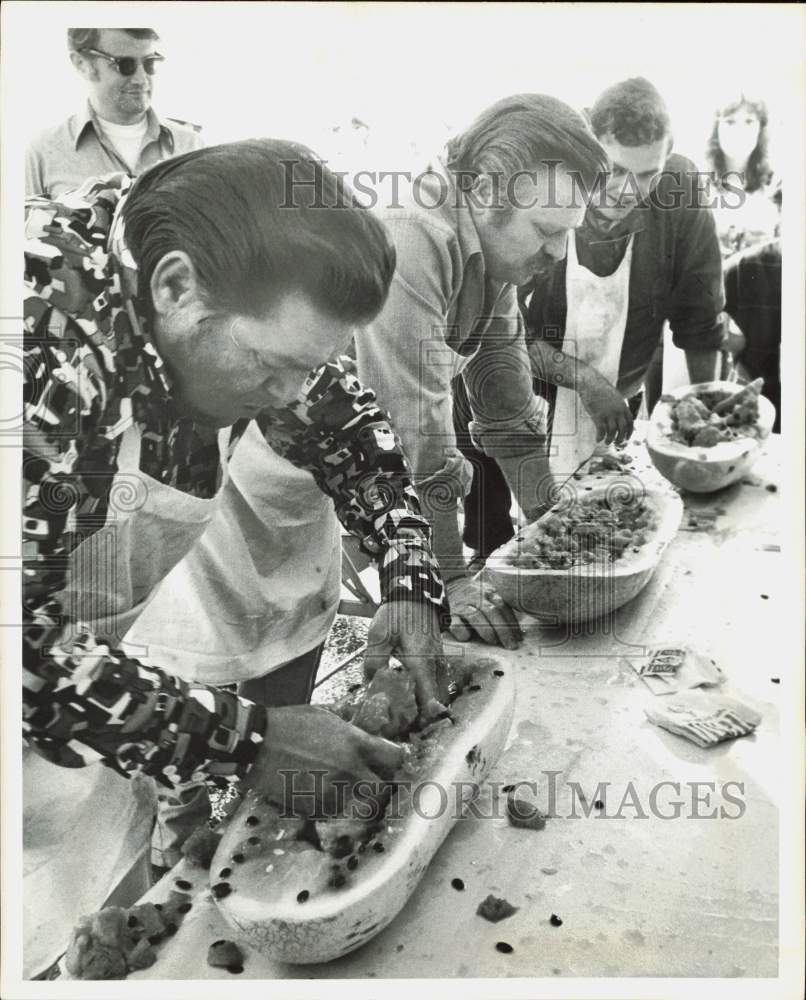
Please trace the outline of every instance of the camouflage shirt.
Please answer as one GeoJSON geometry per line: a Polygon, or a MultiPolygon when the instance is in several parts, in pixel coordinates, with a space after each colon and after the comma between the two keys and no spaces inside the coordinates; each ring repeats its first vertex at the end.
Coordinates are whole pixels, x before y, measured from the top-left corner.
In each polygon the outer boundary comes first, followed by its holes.
{"type": "MultiPolygon", "coordinates": [[[[265,710],[228,692],[188,683],[124,654],[82,622],[69,620],[63,596],[72,550],[105,524],[122,433],[134,422],[141,435],[139,470],[166,486],[204,499],[217,496],[227,455],[219,454],[218,433],[181,415],[173,396],[170,377],[156,349],[137,296],[137,276],[117,209],[131,182],[121,174],[88,183],[59,202],[32,198],[26,205],[26,294],[24,306],[23,607],[23,733],[36,750],[57,764],[76,767],[99,760],[124,775],[137,772],[153,775],[167,785],[200,778],[220,786],[243,777],[256,756],[265,726],[265,710]]],[[[372,394],[337,360],[311,373],[292,406],[264,410],[256,420],[271,448],[311,474],[331,500],[342,523],[379,563],[383,598],[426,600],[447,613],[444,590],[399,441],[372,394]]],[[[243,420],[230,430],[229,454],[249,423],[243,420]]]]}

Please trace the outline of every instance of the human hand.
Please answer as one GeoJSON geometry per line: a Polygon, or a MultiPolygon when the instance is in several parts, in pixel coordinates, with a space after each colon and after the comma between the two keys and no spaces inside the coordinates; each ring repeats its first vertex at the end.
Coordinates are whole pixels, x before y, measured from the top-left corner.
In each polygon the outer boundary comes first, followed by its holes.
{"type": "Polygon", "coordinates": [[[267,709],[267,723],[264,741],[242,787],[244,791],[252,789],[282,805],[284,810],[294,815],[336,815],[357,782],[368,782],[373,789],[380,789],[384,779],[391,779],[404,760],[404,749],[393,742],[369,735],[326,709],[307,705],[267,709]]]}
{"type": "Polygon", "coordinates": [[[387,665],[390,656],[395,655],[409,672],[414,681],[418,707],[424,721],[429,721],[444,713],[447,709],[439,696],[437,681],[437,669],[443,657],[443,649],[438,610],[430,602],[411,600],[391,600],[379,607],[369,628],[364,666],[364,674],[370,680],[377,670],[387,665]]]}
{"type": "Polygon", "coordinates": [[[626,442],[632,434],[634,420],[628,405],[623,397],[611,383],[589,366],[578,384],[578,394],[587,412],[595,424],[598,442],[610,443],[614,442],[621,443],[626,442]]]}
{"type": "Polygon", "coordinates": [[[524,637],[514,613],[493,587],[483,579],[483,571],[477,578],[459,577],[446,584],[451,608],[451,635],[460,642],[467,642],[476,634],[481,640],[491,645],[501,645],[508,649],[516,649],[524,637]]]}

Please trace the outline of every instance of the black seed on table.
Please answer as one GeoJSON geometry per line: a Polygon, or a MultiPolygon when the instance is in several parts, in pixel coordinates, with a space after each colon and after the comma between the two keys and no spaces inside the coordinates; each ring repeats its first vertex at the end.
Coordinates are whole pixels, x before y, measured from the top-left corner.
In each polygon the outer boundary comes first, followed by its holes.
{"type": "Polygon", "coordinates": [[[177,908],[177,912],[181,914],[185,914],[192,909],[192,903],[184,903],[177,908]]]}
{"type": "Polygon", "coordinates": [[[768,599],[768,595],[764,594],[762,594],[760,595],[762,599],[766,600],[768,599]]]}
{"type": "Polygon", "coordinates": [[[496,949],[500,952],[506,954],[511,954],[514,950],[513,946],[512,946],[506,942],[497,942],[496,949]]]}
{"type": "Polygon", "coordinates": [[[352,838],[348,835],[342,835],[337,838],[331,851],[332,856],[337,859],[345,857],[352,853],[353,845],[352,838]]]}
{"type": "Polygon", "coordinates": [[[224,867],[219,873],[219,878],[223,879],[227,879],[232,873],[232,869],[228,867],[224,867]]]}
{"type": "Polygon", "coordinates": [[[297,896],[298,903],[302,903],[306,902],[309,898],[310,894],[308,890],[302,890],[297,896]]]}
{"type": "Polygon", "coordinates": [[[255,815],[250,815],[245,822],[249,826],[254,826],[258,825],[260,821],[259,821],[258,817],[254,816],[255,815]]]}
{"type": "Polygon", "coordinates": [[[237,964],[233,964],[226,967],[228,972],[235,975],[243,973],[244,969],[242,965],[237,964]]]}
{"type": "Polygon", "coordinates": [[[357,857],[352,856],[346,861],[346,866],[350,871],[355,870],[358,866],[359,862],[357,857]]]}
{"type": "Polygon", "coordinates": [[[259,845],[261,842],[259,837],[255,836],[248,838],[247,843],[253,846],[259,845]]]}
{"type": "Polygon", "coordinates": [[[242,863],[245,859],[245,855],[241,853],[237,853],[232,855],[232,861],[238,864],[242,863]]]}
{"type": "Polygon", "coordinates": [[[775,684],[780,684],[780,678],[776,677],[772,677],[774,678],[771,678],[771,682],[775,684]]]}
{"type": "Polygon", "coordinates": [[[769,484],[765,487],[767,491],[773,493],[777,492],[777,486],[773,484],[769,484]]]}
{"type": "Polygon", "coordinates": [[[504,676],[504,671],[502,670],[494,670],[493,673],[496,676],[500,677],[504,676]]]}
{"type": "Polygon", "coordinates": [[[463,880],[459,878],[454,878],[451,882],[451,886],[458,891],[463,891],[465,887],[463,880]]]}
{"type": "Polygon", "coordinates": [[[176,879],[175,883],[178,888],[184,891],[191,890],[193,887],[191,883],[185,880],[181,879],[176,879]]]}
{"type": "Polygon", "coordinates": [[[212,891],[215,897],[219,899],[226,897],[231,893],[232,889],[229,883],[225,882],[221,882],[212,886],[212,891]]]}
{"type": "Polygon", "coordinates": [[[384,845],[380,843],[375,843],[373,846],[373,850],[377,853],[384,853],[385,849],[384,845]]]}
{"type": "Polygon", "coordinates": [[[562,926],[563,922],[561,918],[555,914],[552,914],[550,918],[550,925],[557,927],[562,926]]]}

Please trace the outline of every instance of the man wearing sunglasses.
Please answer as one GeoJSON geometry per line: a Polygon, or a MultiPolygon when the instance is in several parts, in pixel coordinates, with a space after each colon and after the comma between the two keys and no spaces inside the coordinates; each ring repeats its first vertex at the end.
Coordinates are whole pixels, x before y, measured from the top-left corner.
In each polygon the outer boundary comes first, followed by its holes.
{"type": "Polygon", "coordinates": [[[194,128],[169,119],[160,119],[151,107],[154,79],[164,58],[159,49],[159,35],[151,28],[114,29],[72,28],[67,31],[71,61],[88,86],[87,106],[66,121],[41,133],[30,145],[26,157],[26,195],[57,197],[79,186],[90,177],[123,171],[134,177],[156,162],[203,146],[202,138],[194,128]]]}

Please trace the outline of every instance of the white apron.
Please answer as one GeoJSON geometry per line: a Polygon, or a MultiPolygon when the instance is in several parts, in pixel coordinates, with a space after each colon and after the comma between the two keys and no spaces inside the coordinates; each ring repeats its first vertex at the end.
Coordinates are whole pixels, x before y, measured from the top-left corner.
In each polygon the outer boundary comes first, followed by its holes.
{"type": "MultiPolygon", "coordinates": [[[[156,808],[156,787],[152,778],[123,778],[99,763],[74,770],[53,765],[26,748],[23,758],[24,968],[27,978],[40,973],[64,951],[70,931],[80,916],[97,910],[147,849],[156,808]]],[[[155,585],[187,552],[204,531],[219,503],[218,498],[200,499],[161,484],[139,471],[139,431],[132,425],[125,431],[118,459],[118,471],[111,488],[107,525],[89,538],[72,554],[72,572],[64,594],[65,608],[83,611],[83,619],[111,641],[119,641],[148,601],[155,585]]]]}
{"type": "MultiPolygon", "coordinates": [[[[567,313],[563,351],[590,365],[613,385],[617,384],[620,359],[628,312],[630,271],[633,247],[632,235],[621,263],[612,275],[599,277],[579,264],[576,253],[575,236],[572,232],[568,245],[566,280],[567,313]]],[[[551,470],[555,476],[566,478],[593,454],[597,443],[595,426],[575,391],[558,387],[553,421],[551,470]]]]}
{"type": "Polygon", "coordinates": [[[340,529],[331,500],[321,492],[310,473],[296,467],[272,450],[254,423],[249,424],[229,463],[229,478],[214,518],[192,550],[168,575],[127,636],[126,648],[146,650],[146,658],[187,680],[220,684],[257,678],[317,646],[327,635],[337,610],[341,592],[340,529]]]}

